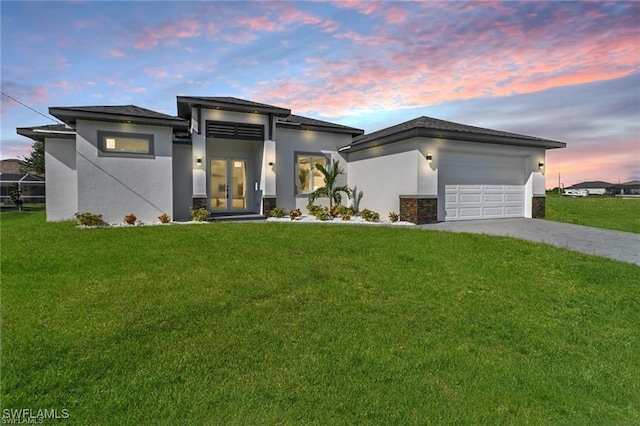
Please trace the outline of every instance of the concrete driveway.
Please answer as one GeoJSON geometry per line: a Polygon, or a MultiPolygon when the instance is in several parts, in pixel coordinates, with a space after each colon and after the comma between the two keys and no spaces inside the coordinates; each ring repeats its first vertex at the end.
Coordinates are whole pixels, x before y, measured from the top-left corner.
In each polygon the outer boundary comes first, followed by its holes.
{"type": "Polygon", "coordinates": [[[466,221],[443,222],[419,226],[425,229],[441,231],[474,233],[505,236],[544,243],[584,253],[596,255],[616,260],[640,265],[640,234],[631,233],[537,219],[530,219],[519,218],[513,219],[478,220],[466,221]]]}

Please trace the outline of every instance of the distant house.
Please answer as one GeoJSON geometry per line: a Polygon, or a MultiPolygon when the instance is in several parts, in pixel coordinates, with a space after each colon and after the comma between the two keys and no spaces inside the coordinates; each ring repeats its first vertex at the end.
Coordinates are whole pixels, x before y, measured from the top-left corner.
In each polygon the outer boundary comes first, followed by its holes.
{"type": "Polygon", "coordinates": [[[607,189],[611,187],[613,184],[607,182],[601,181],[587,181],[589,182],[584,182],[565,188],[565,190],[586,190],[588,193],[588,195],[603,195],[607,193],[607,189]]]}
{"type": "Polygon", "coordinates": [[[35,174],[22,172],[25,162],[18,159],[6,159],[0,161],[0,204],[12,204],[9,194],[10,187],[16,183],[21,192],[24,202],[29,203],[45,203],[46,198],[45,177],[35,174]]]}
{"type": "Polygon", "coordinates": [[[613,185],[608,188],[607,193],[618,195],[640,195],[640,180],[630,181],[625,183],[613,185]]]}
{"type": "Polygon", "coordinates": [[[401,219],[421,224],[436,221],[520,217],[545,217],[545,150],[566,147],[563,142],[421,117],[368,134],[359,129],[292,114],[289,109],[231,97],[205,97],[177,96],[177,117],[131,105],[51,107],[48,112],[66,125],[17,128],[19,134],[45,143],[45,156],[48,200],[46,208],[48,221],[71,220],[76,212],[100,213],[107,222],[121,221],[124,215],[133,212],[143,222],[157,221],[164,212],[176,220],[190,220],[189,207],[205,207],[214,215],[268,214],[276,205],[285,209],[306,208],[310,193],[323,185],[323,178],[314,173],[316,165],[326,166],[338,160],[345,173],[337,184],[355,186],[364,191],[365,207],[385,215],[392,211],[399,212],[401,219]]]}

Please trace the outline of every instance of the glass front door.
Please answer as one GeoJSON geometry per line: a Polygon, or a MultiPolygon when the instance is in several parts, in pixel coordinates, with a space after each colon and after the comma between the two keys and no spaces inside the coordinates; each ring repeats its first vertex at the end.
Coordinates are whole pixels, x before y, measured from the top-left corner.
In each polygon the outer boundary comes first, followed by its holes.
{"type": "Polygon", "coordinates": [[[210,160],[210,192],[211,196],[210,203],[210,207],[212,211],[237,211],[247,210],[247,161],[242,159],[228,158],[217,158],[210,160]]]}

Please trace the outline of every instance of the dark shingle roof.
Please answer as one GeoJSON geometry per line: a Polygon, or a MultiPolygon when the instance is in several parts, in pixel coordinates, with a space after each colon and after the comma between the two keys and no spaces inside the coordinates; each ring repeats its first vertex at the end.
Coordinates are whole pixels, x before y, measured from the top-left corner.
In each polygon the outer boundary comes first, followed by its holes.
{"type": "Polygon", "coordinates": [[[53,107],[49,108],[49,113],[67,124],[74,125],[77,118],[103,120],[101,121],[130,122],[144,124],[151,124],[171,126],[186,126],[186,121],[181,118],[169,115],[133,105],[108,105],[104,106],[82,106],[60,107],[53,107]]]}
{"type": "Polygon", "coordinates": [[[266,114],[273,114],[277,116],[284,117],[290,115],[291,111],[288,109],[266,104],[233,97],[210,97],[188,96],[177,96],[178,108],[178,113],[180,117],[186,118],[190,116],[190,106],[199,105],[206,107],[215,108],[225,110],[243,112],[254,112],[266,114]]]}
{"type": "Polygon", "coordinates": [[[608,183],[603,181],[587,181],[589,182],[585,182],[579,183],[567,188],[568,189],[573,189],[594,188],[607,188],[613,185],[612,183],[608,183]]]}
{"type": "Polygon", "coordinates": [[[473,126],[423,116],[412,120],[371,133],[354,138],[351,150],[355,151],[359,145],[363,149],[370,144],[378,145],[420,136],[490,143],[556,148],[564,147],[566,143],[530,136],[473,126]]]}
{"type": "Polygon", "coordinates": [[[327,131],[331,131],[350,134],[354,136],[361,135],[365,132],[363,130],[339,124],[306,117],[297,115],[291,115],[276,122],[277,124],[287,126],[287,125],[316,130],[321,130],[326,129],[327,131]]]}

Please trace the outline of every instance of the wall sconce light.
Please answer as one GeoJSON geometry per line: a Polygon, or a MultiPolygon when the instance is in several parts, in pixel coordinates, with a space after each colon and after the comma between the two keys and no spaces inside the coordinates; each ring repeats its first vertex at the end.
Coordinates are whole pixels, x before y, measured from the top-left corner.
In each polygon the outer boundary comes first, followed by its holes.
{"type": "Polygon", "coordinates": [[[199,167],[203,166],[202,165],[202,159],[199,155],[196,159],[196,165],[199,167]]]}
{"type": "Polygon", "coordinates": [[[541,170],[545,169],[544,168],[544,164],[543,162],[539,162],[538,164],[538,168],[541,170]]]}
{"type": "Polygon", "coordinates": [[[429,164],[432,163],[433,157],[432,153],[428,152],[425,157],[426,157],[426,159],[429,164]]]}

